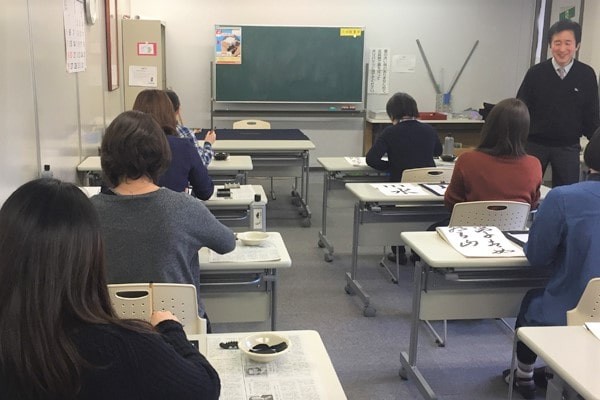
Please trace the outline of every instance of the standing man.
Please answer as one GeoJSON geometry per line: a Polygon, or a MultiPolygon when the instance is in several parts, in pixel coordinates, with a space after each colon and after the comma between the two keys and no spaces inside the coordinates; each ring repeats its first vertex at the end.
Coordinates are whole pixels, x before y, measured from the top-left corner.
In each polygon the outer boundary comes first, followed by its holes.
{"type": "Polygon", "coordinates": [[[517,97],[526,103],[530,112],[531,122],[526,151],[540,160],[544,173],[549,162],[552,167],[552,187],[579,182],[580,168],[580,138],[583,134],[589,139],[600,124],[598,88],[595,72],[590,66],[580,62],[573,57],[579,48],[581,37],[581,28],[578,23],[568,20],[562,20],[552,25],[548,32],[548,42],[553,57],[530,68],[527,73],[518,91],[517,97]]]}

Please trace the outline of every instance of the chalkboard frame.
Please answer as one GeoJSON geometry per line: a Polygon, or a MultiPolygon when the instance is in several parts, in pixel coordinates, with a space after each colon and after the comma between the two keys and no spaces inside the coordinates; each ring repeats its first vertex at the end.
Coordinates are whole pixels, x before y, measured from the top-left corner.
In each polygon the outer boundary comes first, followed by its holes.
{"type": "Polygon", "coordinates": [[[364,100],[365,36],[365,27],[329,26],[292,26],[220,24],[215,27],[238,27],[242,28],[241,41],[241,64],[215,64],[213,72],[213,84],[214,102],[219,103],[271,103],[294,104],[362,104],[364,100]],[[292,42],[296,45],[276,48],[275,43],[292,42]],[[284,72],[283,67],[287,67],[288,71],[284,72]]]}

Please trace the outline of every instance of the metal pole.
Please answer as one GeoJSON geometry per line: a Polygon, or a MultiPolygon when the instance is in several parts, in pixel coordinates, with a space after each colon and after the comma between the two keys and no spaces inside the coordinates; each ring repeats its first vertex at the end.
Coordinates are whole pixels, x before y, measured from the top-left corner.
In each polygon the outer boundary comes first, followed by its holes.
{"type": "Polygon", "coordinates": [[[441,94],[441,91],[439,86],[437,82],[436,81],[428,61],[420,42],[418,38],[416,41],[420,52],[423,59],[428,72],[430,78],[436,92],[436,94],[441,94]]]}
{"type": "Polygon", "coordinates": [[[460,70],[456,76],[447,93],[449,95],[452,91],[462,73],[471,57],[477,46],[479,42],[479,40],[477,40],[471,50],[462,66],[460,70]]]}

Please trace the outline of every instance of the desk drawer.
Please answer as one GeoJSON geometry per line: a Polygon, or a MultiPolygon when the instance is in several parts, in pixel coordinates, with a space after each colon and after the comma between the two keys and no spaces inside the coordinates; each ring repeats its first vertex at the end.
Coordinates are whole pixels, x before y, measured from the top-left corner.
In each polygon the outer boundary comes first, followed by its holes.
{"type": "Polygon", "coordinates": [[[439,290],[422,293],[421,302],[421,311],[419,316],[420,320],[440,320],[508,318],[517,316],[523,296],[531,287],[493,289],[439,290]]]}
{"type": "Polygon", "coordinates": [[[360,214],[359,245],[364,246],[401,245],[400,233],[404,232],[415,231],[424,231],[432,224],[449,217],[449,213],[443,205],[437,206],[407,207],[383,206],[378,206],[375,209],[365,210],[360,214]]]}
{"type": "Polygon", "coordinates": [[[455,270],[432,269],[429,273],[425,275],[424,290],[428,291],[448,289],[475,289],[498,288],[533,287],[544,287],[548,281],[550,276],[546,271],[532,269],[528,268],[518,269],[513,268],[511,269],[463,270],[455,270]]]}
{"type": "Polygon", "coordinates": [[[235,322],[253,322],[264,321],[270,318],[271,298],[270,285],[264,271],[243,272],[203,271],[201,275],[201,296],[208,314],[211,321],[216,323],[235,322]]]}
{"type": "Polygon", "coordinates": [[[270,295],[266,292],[235,292],[211,293],[203,292],[202,297],[206,311],[211,321],[215,323],[246,322],[260,322],[270,320],[270,295]]]}
{"type": "Polygon", "coordinates": [[[216,207],[212,206],[209,208],[212,214],[223,224],[231,228],[241,228],[235,231],[244,231],[251,230],[266,231],[266,207],[264,203],[253,203],[249,208],[229,207],[216,207]]]}

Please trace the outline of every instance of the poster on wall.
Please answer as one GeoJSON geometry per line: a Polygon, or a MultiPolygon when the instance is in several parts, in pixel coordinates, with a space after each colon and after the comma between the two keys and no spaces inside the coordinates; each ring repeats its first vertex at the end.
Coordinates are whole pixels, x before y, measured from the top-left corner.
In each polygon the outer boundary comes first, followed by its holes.
{"type": "Polygon", "coordinates": [[[64,9],[63,13],[64,17],[65,47],[66,54],[66,68],[68,73],[82,72],[86,70],[86,47],[85,24],[85,15],[83,2],[79,0],[64,0],[63,5],[64,9]]]}
{"type": "Polygon", "coordinates": [[[215,45],[215,60],[217,64],[242,64],[242,31],[241,27],[223,27],[217,26],[215,29],[216,44],[215,45]]]}
{"type": "Polygon", "coordinates": [[[145,87],[158,88],[158,72],[157,67],[153,66],[142,66],[130,65],[129,68],[129,86],[145,87]]]}
{"type": "Polygon", "coordinates": [[[385,94],[389,93],[390,60],[390,48],[375,48],[370,50],[368,78],[368,94],[385,94]]]}

